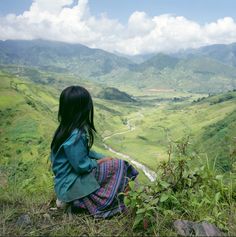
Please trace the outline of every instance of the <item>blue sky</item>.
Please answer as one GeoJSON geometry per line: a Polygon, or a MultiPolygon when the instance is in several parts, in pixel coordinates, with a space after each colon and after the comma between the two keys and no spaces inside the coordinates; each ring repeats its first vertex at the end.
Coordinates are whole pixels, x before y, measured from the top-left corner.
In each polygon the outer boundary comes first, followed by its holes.
{"type": "MultiPolygon", "coordinates": [[[[201,24],[213,21],[226,16],[229,16],[236,19],[236,0],[90,0],[89,3],[91,14],[98,15],[103,12],[107,13],[109,17],[113,18],[118,19],[123,23],[127,22],[130,15],[135,11],[145,11],[148,15],[153,16],[168,13],[183,16],[191,20],[196,21],[201,24]]],[[[3,16],[9,13],[19,14],[28,9],[31,5],[33,1],[31,0],[0,0],[0,15],[3,16]]]]}
{"type": "Polygon", "coordinates": [[[144,11],[152,16],[169,13],[184,16],[189,19],[194,20],[201,23],[209,22],[225,16],[230,16],[234,18],[236,17],[236,0],[119,0],[91,0],[90,4],[92,11],[97,12],[95,13],[105,11],[111,16],[119,19],[123,22],[127,21],[128,18],[131,13],[136,10],[140,11],[144,11]]]}
{"type": "Polygon", "coordinates": [[[228,44],[236,42],[236,0],[78,0],[0,0],[0,40],[17,39],[39,39],[53,40],[71,43],[80,43],[92,48],[100,48],[112,52],[117,52],[130,55],[163,52],[174,52],[185,49],[192,48],[196,48],[207,45],[218,44],[228,44]]]}

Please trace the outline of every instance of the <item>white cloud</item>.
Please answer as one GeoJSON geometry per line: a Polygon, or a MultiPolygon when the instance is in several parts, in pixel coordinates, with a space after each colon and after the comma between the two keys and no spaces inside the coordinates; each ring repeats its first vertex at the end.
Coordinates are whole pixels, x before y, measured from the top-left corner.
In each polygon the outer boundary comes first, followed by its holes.
{"type": "Polygon", "coordinates": [[[155,25],[155,22],[150,18],[149,18],[145,12],[140,12],[136,11],[129,17],[128,24],[128,31],[129,37],[141,36],[147,34],[154,29],[155,25]]]}
{"type": "Polygon", "coordinates": [[[32,5],[31,8],[36,8],[41,10],[44,11],[54,12],[55,13],[61,10],[64,6],[68,6],[72,4],[73,2],[73,0],[34,0],[32,5]]]}
{"type": "Polygon", "coordinates": [[[34,0],[29,10],[26,11],[19,15],[10,14],[0,19],[0,40],[13,39],[32,39],[41,38],[51,40],[55,40],[73,43],[81,43],[91,47],[101,48],[110,51],[116,51],[127,54],[134,54],[160,52],[171,52],[183,49],[218,43],[231,43],[236,41],[236,22],[230,17],[226,17],[205,25],[201,25],[182,16],[176,16],[167,14],[151,17],[144,12],[140,12],[136,11],[130,16],[126,25],[122,24],[117,20],[112,19],[103,14],[98,17],[91,15],[88,4],[88,0],[81,0],[75,3],[74,0],[34,0]]]}

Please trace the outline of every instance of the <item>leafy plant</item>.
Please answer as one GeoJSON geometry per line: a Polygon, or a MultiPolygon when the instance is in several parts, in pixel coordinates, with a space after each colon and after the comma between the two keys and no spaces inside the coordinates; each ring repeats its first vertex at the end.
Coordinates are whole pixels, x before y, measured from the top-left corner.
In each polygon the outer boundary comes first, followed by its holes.
{"type": "Polygon", "coordinates": [[[227,230],[227,218],[226,214],[229,210],[236,198],[236,191],[234,185],[235,173],[228,174],[226,179],[225,174],[218,174],[214,166],[211,166],[207,159],[202,163],[199,157],[193,156],[185,156],[186,152],[182,150],[189,138],[183,139],[184,144],[177,143],[180,152],[174,158],[169,155],[170,160],[161,162],[157,169],[157,177],[156,181],[145,186],[140,186],[135,189],[134,181],[130,181],[130,188],[131,190],[125,198],[125,204],[133,210],[134,218],[133,229],[141,228],[150,232],[154,231],[153,229],[160,218],[163,219],[169,219],[186,218],[195,221],[205,220],[214,223],[224,230],[227,230]],[[194,165],[195,160],[199,158],[199,165],[194,165]]]}

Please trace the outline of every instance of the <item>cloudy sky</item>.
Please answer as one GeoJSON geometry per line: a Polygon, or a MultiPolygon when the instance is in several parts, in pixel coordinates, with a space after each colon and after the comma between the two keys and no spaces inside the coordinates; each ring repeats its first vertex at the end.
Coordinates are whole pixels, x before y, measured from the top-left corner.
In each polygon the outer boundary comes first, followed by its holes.
{"type": "Polygon", "coordinates": [[[228,44],[236,41],[236,0],[78,0],[0,0],[0,40],[15,39],[37,39],[37,38],[67,42],[72,43],[80,43],[95,48],[101,48],[107,51],[133,55],[160,52],[174,52],[181,49],[194,48],[206,45],[221,43],[228,44]]]}

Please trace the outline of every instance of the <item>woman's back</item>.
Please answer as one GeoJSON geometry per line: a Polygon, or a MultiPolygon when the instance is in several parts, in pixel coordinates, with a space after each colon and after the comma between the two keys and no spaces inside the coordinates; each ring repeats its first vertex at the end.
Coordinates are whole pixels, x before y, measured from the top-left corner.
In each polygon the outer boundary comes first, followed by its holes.
{"type": "Polygon", "coordinates": [[[89,157],[89,153],[87,145],[86,133],[82,130],[75,129],[66,141],[61,145],[56,153],[52,152],[51,157],[52,167],[55,178],[54,177],[55,188],[58,198],[63,201],[68,202],[86,195],[98,189],[99,185],[95,179],[90,173],[93,169],[97,167],[97,163],[96,160],[89,157]],[[78,190],[72,195],[69,190],[74,186],[79,186],[78,190]],[[81,184],[81,179],[83,181],[81,184]]]}

